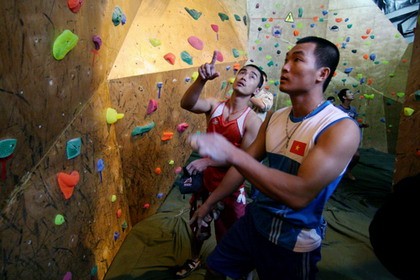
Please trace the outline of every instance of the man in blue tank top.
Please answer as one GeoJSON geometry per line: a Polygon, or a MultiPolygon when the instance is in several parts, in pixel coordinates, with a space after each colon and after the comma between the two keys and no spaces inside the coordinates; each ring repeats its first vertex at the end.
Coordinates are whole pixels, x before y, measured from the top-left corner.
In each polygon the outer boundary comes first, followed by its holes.
{"type": "Polygon", "coordinates": [[[329,41],[318,37],[306,37],[297,41],[296,45],[288,52],[281,71],[279,89],[290,96],[292,106],[283,108],[267,116],[259,131],[257,138],[245,151],[234,146],[218,133],[210,133],[190,136],[191,146],[203,156],[207,156],[218,162],[232,166],[217,188],[190,220],[200,223],[218,202],[235,190],[246,179],[257,188],[260,192],[254,201],[248,205],[246,213],[230,229],[207,259],[207,270],[206,279],[223,279],[227,276],[234,279],[241,279],[252,270],[256,268],[260,280],[287,279],[316,279],[317,264],[321,257],[321,242],[325,235],[326,223],[322,216],[324,206],[336,188],[360,142],[359,128],[349,116],[324,99],[323,94],[331,79],[339,61],[339,52],[337,47],[329,41]],[[260,162],[264,156],[268,158],[269,167],[260,162]]]}

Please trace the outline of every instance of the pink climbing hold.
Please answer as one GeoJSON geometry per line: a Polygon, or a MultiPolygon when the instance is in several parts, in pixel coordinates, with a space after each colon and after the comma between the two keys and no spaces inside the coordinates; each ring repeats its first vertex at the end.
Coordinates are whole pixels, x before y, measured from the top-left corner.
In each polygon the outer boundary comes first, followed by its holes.
{"type": "Polygon", "coordinates": [[[84,0],[68,0],[67,3],[69,9],[74,13],[80,12],[79,11],[82,5],[84,0]]]}
{"type": "Polygon", "coordinates": [[[218,32],[219,30],[219,26],[215,24],[211,24],[211,27],[214,32],[218,32]]]}
{"type": "Polygon", "coordinates": [[[158,104],[156,100],[152,99],[150,99],[148,104],[147,111],[147,115],[149,115],[156,111],[158,106],[158,104]]]}
{"type": "Polygon", "coordinates": [[[198,50],[202,50],[204,46],[204,44],[199,38],[194,36],[190,36],[188,39],[188,41],[192,47],[193,47],[198,50]]]}
{"type": "Polygon", "coordinates": [[[164,59],[168,62],[173,65],[175,64],[175,60],[176,58],[174,54],[172,53],[166,53],[168,54],[164,55],[164,59]]]}
{"type": "Polygon", "coordinates": [[[223,54],[219,51],[216,51],[216,60],[220,62],[223,62],[224,60],[223,54]]]}
{"type": "Polygon", "coordinates": [[[177,131],[180,133],[184,132],[189,126],[188,124],[184,122],[185,123],[181,123],[177,125],[177,131]]]}

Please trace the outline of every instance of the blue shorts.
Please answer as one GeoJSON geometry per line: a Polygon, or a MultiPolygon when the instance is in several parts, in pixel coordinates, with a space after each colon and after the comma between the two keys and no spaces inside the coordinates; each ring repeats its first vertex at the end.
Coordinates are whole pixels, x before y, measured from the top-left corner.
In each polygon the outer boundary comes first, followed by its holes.
{"type": "Polygon", "coordinates": [[[234,279],[238,279],[246,275],[254,269],[256,269],[260,280],[287,279],[316,279],[316,275],[318,271],[317,264],[321,257],[321,246],[311,252],[305,253],[299,253],[291,251],[273,243],[262,236],[256,229],[250,214],[248,212],[234,224],[209,256],[206,262],[209,269],[234,279]]]}

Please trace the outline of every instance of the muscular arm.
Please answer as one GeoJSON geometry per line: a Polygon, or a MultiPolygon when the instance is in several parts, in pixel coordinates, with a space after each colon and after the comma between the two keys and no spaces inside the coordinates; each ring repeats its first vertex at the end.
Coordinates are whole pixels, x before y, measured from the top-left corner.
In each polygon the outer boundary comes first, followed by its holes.
{"type": "Polygon", "coordinates": [[[199,98],[207,81],[212,80],[216,78],[220,75],[216,70],[215,65],[216,61],[217,53],[218,52],[214,51],[211,63],[206,63],[202,65],[198,68],[199,75],[192,85],[187,89],[182,98],[180,104],[182,108],[195,113],[204,113],[209,114],[211,111],[213,106],[217,101],[214,99],[207,99],[199,98]]]}

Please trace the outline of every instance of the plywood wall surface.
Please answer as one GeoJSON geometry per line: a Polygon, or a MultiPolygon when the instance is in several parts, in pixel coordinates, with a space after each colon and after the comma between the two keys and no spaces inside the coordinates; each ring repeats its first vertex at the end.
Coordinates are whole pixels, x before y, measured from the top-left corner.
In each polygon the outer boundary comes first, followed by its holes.
{"type": "MultiPolygon", "coordinates": [[[[184,165],[192,151],[186,140],[190,134],[206,131],[206,123],[204,114],[197,115],[182,109],[180,105],[181,97],[192,83],[192,77],[197,68],[190,68],[174,71],[170,71],[114,80],[110,82],[110,89],[113,105],[118,112],[123,113],[124,117],[115,124],[121,155],[124,174],[124,184],[128,194],[132,222],[135,223],[154,213],[161,203],[176,177],[175,171],[184,165]],[[155,126],[152,130],[142,135],[132,136],[131,133],[135,127],[148,125],[153,122],[155,126]],[[157,111],[147,115],[147,108],[150,100],[155,100],[158,104],[157,111]],[[177,126],[182,123],[186,123],[189,127],[183,132],[177,132],[177,126]],[[173,138],[167,141],[162,140],[164,133],[173,133],[173,138]],[[158,83],[162,83],[161,93],[159,98],[158,83]],[[160,169],[161,173],[157,174],[156,169],[160,169]]],[[[220,77],[207,83],[201,97],[214,97],[221,100],[225,99],[231,88],[229,79],[235,77],[232,63],[218,63],[217,68],[221,75],[220,77]]],[[[240,61],[241,66],[245,61],[240,61]]]]}
{"type": "Polygon", "coordinates": [[[162,1],[144,0],[140,6],[131,28],[120,51],[108,79],[113,79],[188,68],[192,66],[198,67],[204,63],[210,61],[214,50],[218,50],[223,56],[223,62],[234,61],[246,57],[247,29],[246,0],[235,1],[235,12],[225,8],[225,2],[229,3],[233,1],[212,1],[211,5],[205,5],[199,0],[175,1],[162,1]],[[202,44],[199,49],[188,41],[192,37],[198,39],[202,44]],[[174,54],[175,60],[173,64],[166,61],[164,56],[169,53],[174,54]],[[187,53],[192,57],[190,62],[182,59],[182,51],[187,53]],[[212,25],[217,26],[217,32],[213,30],[212,25]],[[238,56],[234,56],[234,50],[238,51],[238,56]]]}
{"type": "MultiPolygon", "coordinates": [[[[131,227],[127,198],[123,180],[119,146],[115,134],[115,127],[107,124],[105,118],[105,109],[108,103],[107,96],[98,94],[83,106],[82,110],[55,143],[32,173],[27,175],[23,183],[15,188],[6,207],[3,211],[1,223],[2,258],[3,264],[2,276],[6,279],[62,279],[66,273],[70,272],[74,279],[89,279],[91,275],[101,279],[131,227]],[[68,174],[76,170],[80,175],[80,179],[75,186],[73,195],[66,200],[60,189],[57,176],[60,172],[68,174]],[[65,159],[66,141],[79,136],[82,140],[81,155],[70,160],[65,159]],[[102,172],[98,172],[97,163],[99,159],[103,160],[105,166],[102,172]],[[64,216],[64,224],[55,224],[56,215],[64,216]]],[[[103,93],[107,88],[101,88],[103,93]]]]}
{"type": "Polygon", "coordinates": [[[78,14],[71,12],[67,5],[67,1],[44,1],[36,0],[31,2],[25,1],[4,1],[1,6],[2,16],[0,34],[5,40],[0,41],[1,52],[0,75],[0,139],[9,138],[17,139],[17,145],[12,159],[7,162],[7,179],[0,181],[2,191],[1,196],[6,197],[23,176],[37,164],[60,134],[71,121],[107,76],[141,1],[85,1],[78,14]],[[53,57],[52,50],[56,38],[67,28],[79,37],[77,45],[61,60],[57,60],[53,57]],[[126,25],[113,26],[112,15],[117,5],[125,12],[127,20],[126,25]],[[100,36],[103,43],[100,50],[96,51],[92,39],[94,35],[100,36]]]}
{"type": "Polygon", "coordinates": [[[403,105],[403,109],[400,113],[401,117],[397,142],[396,159],[396,171],[394,175],[394,183],[398,183],[401,179],[419,174],[420,170],[420,105],[420,75],[420,26],[418,20],[415,30],[415,40],[414,40],[412,57],[407,84],[407,96],[403,105]],[[415,112],[411,115],[404,114],[404,108],[409,108],[415,112]]]}

